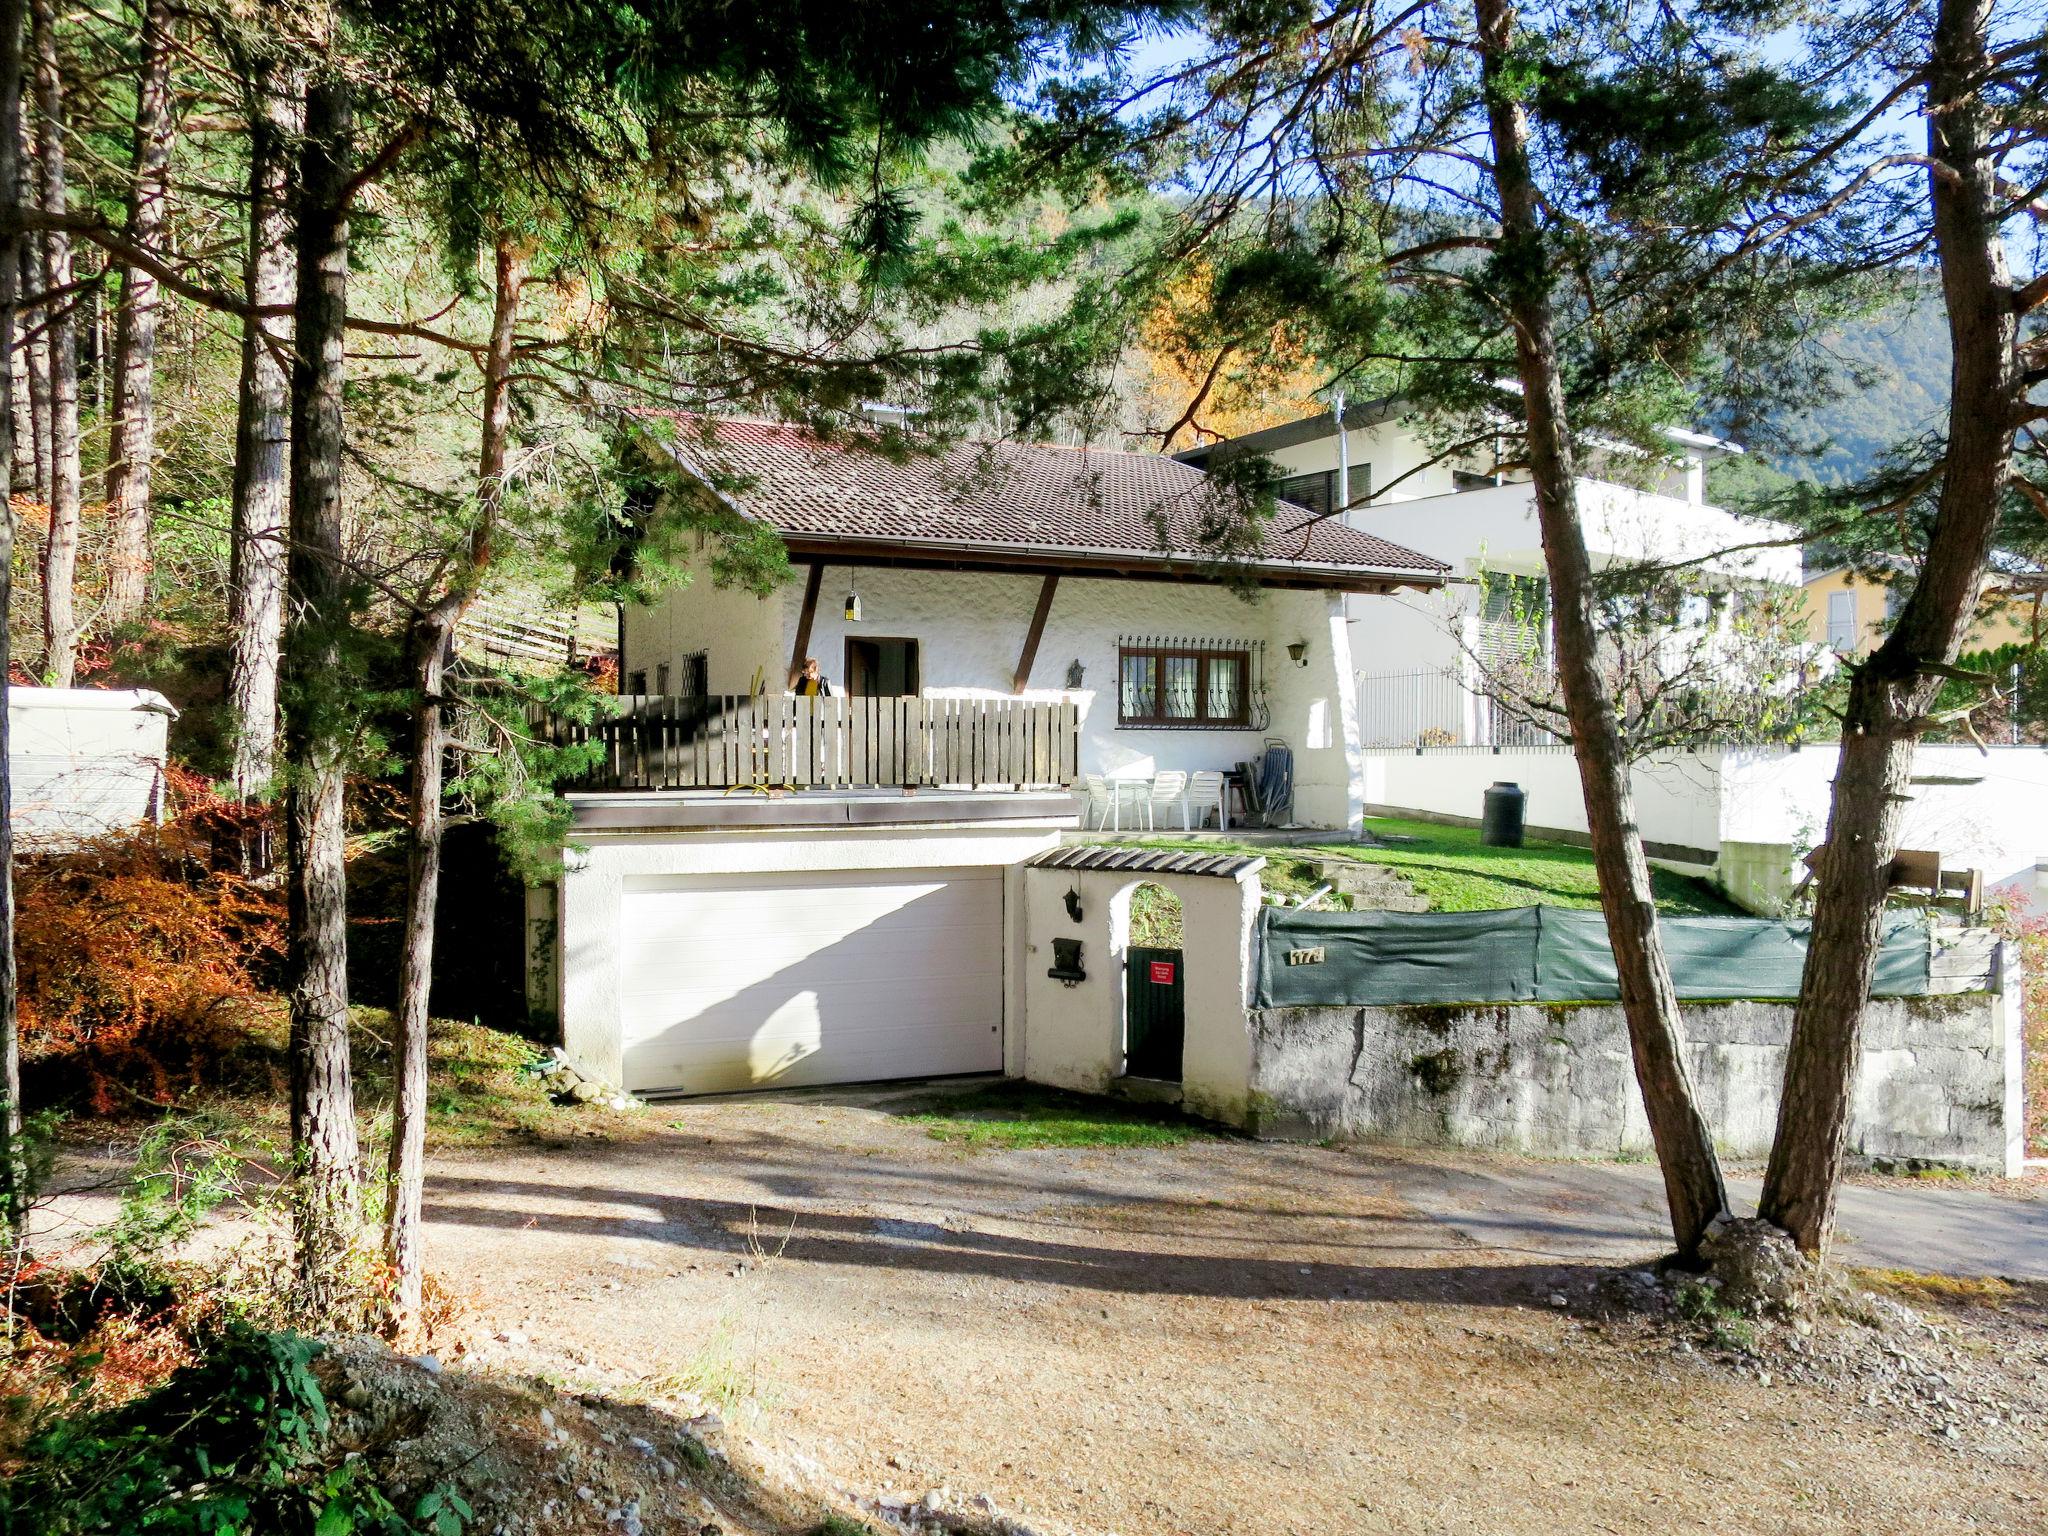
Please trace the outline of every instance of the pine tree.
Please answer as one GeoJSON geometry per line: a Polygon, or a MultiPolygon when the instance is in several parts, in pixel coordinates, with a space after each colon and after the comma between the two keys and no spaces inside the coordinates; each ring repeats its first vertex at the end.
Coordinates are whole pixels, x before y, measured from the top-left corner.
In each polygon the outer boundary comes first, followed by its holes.
{"type": "Polygon", "coordinates": [[[1690,1086],[1684,1039],[1629,791],[1628,763],[1657,732],[1603,674],[1596,611],[1669,574],[1657,569],[1596,568],[1588,557],[1575,486],[1582,463],[1625,478],[1665,462],[1664,429],[1713,412],[1722,391],[1785,392],[1808,382],[1798,351],[1803,308],[1828,292],[1825,266],[1766,230],[1751,197],[1769,188],[1768,219],[1815,229],[1827,178],[1801,160],[1835,107],[1769,60],[1765,42],[1781,19],[1770,7],[1644,6],[1622,0],[1520,12],[1493,0],[1423,10],[1352,0],[1315,9],[1214,8],[1196,56],[1149,80],[1110,77],[1081,90],[1062,84],[1053,123],[1023,139],[1014,163],[1026,175],[1067,144],[1107,145],[1112,184],[1171,175],[1189,190],[1124,288],[1142,298],[1199,260],[1207,265],[1217,366],[1200,374],[1207,391],[1260,364],[1276,315],[1313,325],[1324,385],[1364,397],[1401,396],[1431,442],[1432,460],[1529,477],[1543,538],[1565,723],[1576,755],[1639,1083],[1664,1172],[1676,1247],[1688,1258],[1726,1199],[1711,1136],[1690,1086]]]}
{"type": "Polygon", "coordinates": [[[1901,261],[1923,234],[1931,237],[1951,347],[1951,392],[1938,440],[1905,447],[1888,474],[1831,498],[1838,525],[1918,523],[1917,573],[1890,632],[1872,654],[1852,666],[1837,770],[1777,1128],[1759,1210],[1810,1253],[1824,1255],[1831,1231],[1860,1057],[1860,1038],[1916,747],[1972,626],[2001,522],[2048,507],[2040,449],[2017,444],[2043,411],[2031,397],[2045,348],[2029,321],[2048,300],[2048,280],[2016,276],[2004,248],[2007,221],[2036,212],[2026,190],[2041,156],[2039,55],[2000,60],[2002,18],[1992,0],[1940,0],[1915,12],[1912,26],[1883,28],[1908,42],[1869,50],[1879,70],[1872,94],[1919,89],[1927,132],[1921,190],[1886,186],[1889,145],[1867,139],[1842,146],[1835,170],[1847,185],[1869,187],[1889,217],[1864,259],[1901,261]]]}

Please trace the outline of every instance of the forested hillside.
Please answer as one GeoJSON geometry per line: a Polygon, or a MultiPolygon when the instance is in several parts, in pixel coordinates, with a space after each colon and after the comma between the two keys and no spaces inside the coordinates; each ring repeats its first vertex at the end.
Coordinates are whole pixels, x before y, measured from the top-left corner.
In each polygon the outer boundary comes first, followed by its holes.
{"type": "Polygon", "coordinates": [[[1891,448],[1934,427],[1948,390],[1948,341],[1938,299],[1931,289],[1919,287],[1870,318],[1850,323],[1814,344],[1840,363],[1840,396],[1809,411],[1770,423],[1790,446],[1764,445],[1757,455],[1777,471],[1828,485],[1848,483],[1873,470],[1891,448]]]}

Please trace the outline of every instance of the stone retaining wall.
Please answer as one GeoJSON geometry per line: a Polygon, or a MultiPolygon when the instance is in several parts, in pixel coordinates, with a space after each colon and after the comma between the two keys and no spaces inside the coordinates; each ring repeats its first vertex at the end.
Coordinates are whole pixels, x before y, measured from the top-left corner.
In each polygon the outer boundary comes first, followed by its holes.
{"type": "MultiPolygon", "coordinates": [[[[1274,1009],[1253,1013],[1249,1129],[1276,1138],[1373,1140],[1415,1145],[1486,1147],[1557,1156],[1646,1155],[1652,1148],[1631,1065],[1625,1021],[1615,1003],[1274,1009]]],[[[1933,1161],[2017,1175],[2023,1124],[2017,964],[2007,945],[1991,990],[1872,1002],[1868,1009],[1850,1149],[1861,1156],[1933,1161]]],[[[1788,1003],[1745,1001],[1685,1005],[1690,1065],[1703,1106],[1727,1155],[1762,1159],[1770,1150],[1792,1010],[1788,1003]]]]}

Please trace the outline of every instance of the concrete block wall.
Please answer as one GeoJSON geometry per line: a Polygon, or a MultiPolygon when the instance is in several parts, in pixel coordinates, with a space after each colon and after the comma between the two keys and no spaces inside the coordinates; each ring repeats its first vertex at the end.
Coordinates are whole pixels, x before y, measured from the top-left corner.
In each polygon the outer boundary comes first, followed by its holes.
{"type": "MultiPolygon", "coordinates": [[[[1651,1146],[1619,1006],[1594,1004],[1337,1007],[1261,1011],[1252,1018],[1251,1129],[1280,1138],[1373,1140],[1412,1145],[1481,1147],[1553,1156],[1648,1155],[1651,1146]]],[[[1926,1159],[2017,1175],[2021,1156],[2022,1124],[2017,965],[2008,946],[1994,990],[1874,1001],[1868,1007],[1850,1145],[1858,1155],[1926,1159]]],[[[1702,1104],[1725,1154],[1745,1160],[1769,1155],[1793,1009],[1789,1003],[1744,1001],[1685,1006],[1689,1061],[1702,1104]]]]}

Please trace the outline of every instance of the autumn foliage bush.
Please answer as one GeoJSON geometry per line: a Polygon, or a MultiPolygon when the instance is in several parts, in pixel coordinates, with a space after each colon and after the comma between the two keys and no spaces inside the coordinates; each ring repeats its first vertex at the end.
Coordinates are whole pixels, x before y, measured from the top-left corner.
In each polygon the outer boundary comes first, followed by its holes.
{"type": "Polygon", "coordinates": [[[209,1067],[241,1039],[235,1012],[273,981],[283,952],[283,897],[275,885],[217,866],[215,843],[195,821],[103,837],[66,853],[23,856],[16,865],[17,954],[26,1097],[106,1114],[159,1106],[182,1089],[206,1081],[209,1067]]]}

